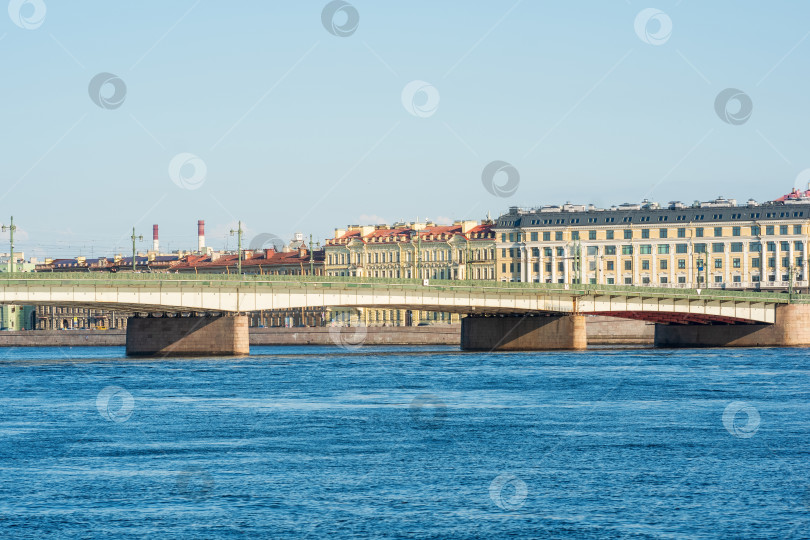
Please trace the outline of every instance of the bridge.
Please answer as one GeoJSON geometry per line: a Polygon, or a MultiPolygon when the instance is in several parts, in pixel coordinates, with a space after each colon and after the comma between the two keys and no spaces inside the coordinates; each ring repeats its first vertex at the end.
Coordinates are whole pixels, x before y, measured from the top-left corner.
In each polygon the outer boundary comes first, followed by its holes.
{"type": "MultiPolygon", "coordinates": [[[[462,322],[462,349],[502,349],[583,348],[586,344],[583,316],[595,314],[646,320],[664,328],[655,334],[658,345],[797,345],[810,344],[810,336],[795,336],[794,323],[785,331],[788,320],[806,322],[802,314],[810,307],[810,297],[765,292],[593,285],[440,280],[428,282],[414,280],[340,277],[141,273],[110,274],[88,273],[20,273],[0,275],[0,304],[51,305],[114,309],[143,314],[162,314],[130,321],[133,331],[150,335],[149,329],[196,323],[198,328],[221,326],[224,333],[215,333],[217,340],[230,341],[227,328],[246,326],[246,317],[227,317],[260,310],[329,307],[361,307],[453,312],[467,315],[462,322]],[[220,323],[211,314],[226,315],[220,323]],[[176,317],[187,313],[193,317],[176,317]]],[[[172,331],[163,337],[172,340],[172,331]]]]}

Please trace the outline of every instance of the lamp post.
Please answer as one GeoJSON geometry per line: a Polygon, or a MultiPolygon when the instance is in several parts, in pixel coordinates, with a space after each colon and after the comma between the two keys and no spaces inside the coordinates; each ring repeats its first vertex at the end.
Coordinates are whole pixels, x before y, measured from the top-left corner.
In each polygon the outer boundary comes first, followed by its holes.
{"type": "MultiPolygon", "coordinates": [[[[697,271],[698,269],[697,278],[698,288],[700,288],[701,282],[700,283],[701,273],[704,268],[704,261],[702,257],[699,257],[696,262],[697,264],[697,271]]],[[[705,286],[708,287],[708,285],[705,286]]]]}
{"type": "Polygon", "coordinates": [[[136,241],[142,241],[144,236],[140,235],[136,236],[135,231],[135,227],[133,227],[132,232],[131,238],[132,242],[132,271],[135,272],[136,270],[136,241]]]}
{"type": "Polygon", "coordinates": [[[8,230],[10,234],[10,249],[9,268],[9,272],[12,273],[14,272],[14,233],[17,227],[14,224],[13,220],[13,216],[11,216],[10,221],[10,225],[8,226],[3,225],[1,228],[3,232],[8,230]]]}
{"type": "Polygon", "coordinates": [[[238,244],[237,272],[240,276],[242,272],[241,269],[241,264],[242,240],[243,230],[241,226],[241,221],[238,221],[238,226],[237,230],[231,229],[230,232],[231,235],[237,234],[238,244]]]}
{"type": "MultiPolygon", "coordinates": [[[[309,245],[310,270],[310,276],[314,276],[314,266],[313,243],[313,239],[312,234],[310,234],[309,245]]],[[[319,241],[315,243],[315,247],[320,247],[319,241]]]]}

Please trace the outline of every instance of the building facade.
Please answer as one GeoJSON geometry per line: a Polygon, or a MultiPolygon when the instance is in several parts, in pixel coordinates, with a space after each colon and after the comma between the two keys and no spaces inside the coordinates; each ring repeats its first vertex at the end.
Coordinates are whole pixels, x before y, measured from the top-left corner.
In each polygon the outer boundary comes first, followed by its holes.
{"type": "Polygon", "coordinates": [[[607,284],[698,288],[703,287],[765,289],[807,288],[807,242],[810,231],[810,197],[759,204],[752,200],[743,205],[722,198],[689,206],[674,202],[663,208],[652,202],[602,209],[568,204],[525,210],[514,207],[497,220],[497,279],[504,281],[607,284]]]}
{"type": "MultiPolygon", "coordinates": [[[[387,225],[352,225],[344,229],[336,229],[334,238],[328,239],[324,247],[325,258],[324,271],[327,276],[348,276],[397,279],[458,280],[494,280],[496,261],[494,223],[488,220],[483,222],[471,221],[457,221],[450,225],[439,225],[429,222],[404,222],[387,225]]],[[[392,309],[332,309],[333,323],[400,326],[422,324],[455,323],[459,321],[458,315],[444,312],[426,312],[392,309]]]]}

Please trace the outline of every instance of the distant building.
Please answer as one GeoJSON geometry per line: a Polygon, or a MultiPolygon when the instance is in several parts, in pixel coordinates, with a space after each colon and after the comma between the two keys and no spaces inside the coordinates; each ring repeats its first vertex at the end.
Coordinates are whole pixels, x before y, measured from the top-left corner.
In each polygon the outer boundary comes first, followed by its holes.
{"type": "Polygon", "coordinates": [[[32,306],[6,305],[0,305],[0,330],[16,331],[19,330],[30,330],[35,328],[36,323],[35,308],[32,306]]]}

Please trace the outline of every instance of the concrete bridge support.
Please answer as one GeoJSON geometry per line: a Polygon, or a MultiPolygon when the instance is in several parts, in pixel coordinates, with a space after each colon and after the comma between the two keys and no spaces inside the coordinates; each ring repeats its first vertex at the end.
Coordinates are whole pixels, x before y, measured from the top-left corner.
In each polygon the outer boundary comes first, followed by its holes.
{"type": "Polygon", "coordinates": [[[469,316],[462,319],[461,340],[461,350],[511,351],[542,350],[579,350],[587,348],[585,317],[581,315],[557,315],[544,316],[469,316]]]}
{"type": "Polygon", "coordinates": [[[249,354],[248,316],[190,317],[130,317],[127,322],[126,345],[126,355],[131,356],[236,356],[249,354]]]}
{"type": "Polygon", "coordinates": [[[686,325],[670,324],[656,324],[654,342],[656,347],[773,347],[810,346],[810,304],[783,304],[776,307],[774,324],[705,325],[695,324],[686,325]]]}

